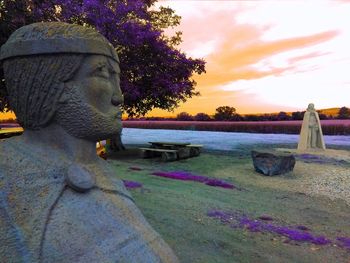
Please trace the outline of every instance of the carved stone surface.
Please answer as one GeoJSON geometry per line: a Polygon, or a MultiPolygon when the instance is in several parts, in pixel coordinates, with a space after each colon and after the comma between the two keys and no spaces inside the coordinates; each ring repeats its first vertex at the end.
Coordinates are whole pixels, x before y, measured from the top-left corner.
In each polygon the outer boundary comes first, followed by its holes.
{"type": "Polygon", "coordinates": [[[266,152],[262,152],[252,151],[251,154],[253,160],[253,164],[256,171],[262,174],[270,176],[273,175],[278,175],[290,172],[292,171],[296,163],[295,158],[293,155],[281,154],[274,154],[266,152]]]}
{"type": "Polygon", "coordinates": [[[177,262],[177,258],[169,247],[147,222],[134,203],[130,194],[125,188],[121,180],[117,178],[118,173],[103,160],[96,155],[96,141],[106,139],[121,133],[121,106],[123,98],[119,85],[119,60],[113,48],[106,39],[94,30],[75,25],[57,23],[37,23],[23,27],[13,33],[1,50],[1,55],[10,102],[20,123],[25,130],[22,136],[10,138],[0,143],[0,261],[13,262],[177,262]]]}
{"type": "Polygon", "coordinates": [[[320,120],[317,112],[314,107],[314,104],[310,103],[304,115],[300,135],[298,146],[298,150],[304,151],[307,150],[324,150],[326,149],[324,141],[323,136],[320,120]]]}

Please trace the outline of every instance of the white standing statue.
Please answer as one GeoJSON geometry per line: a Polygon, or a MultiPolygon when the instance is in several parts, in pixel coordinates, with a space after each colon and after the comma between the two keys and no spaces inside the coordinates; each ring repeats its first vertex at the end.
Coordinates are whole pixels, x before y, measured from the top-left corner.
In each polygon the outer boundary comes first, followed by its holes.
{"type": "Polygon", "coordinates": [[[304,115],[300,135],[298,146],[298,150],[316,150],[321,149],[319,150],[324,150],[326,149],[323,137],[319,116],[314,107],[314,103],[310,103],[304,115]]]}

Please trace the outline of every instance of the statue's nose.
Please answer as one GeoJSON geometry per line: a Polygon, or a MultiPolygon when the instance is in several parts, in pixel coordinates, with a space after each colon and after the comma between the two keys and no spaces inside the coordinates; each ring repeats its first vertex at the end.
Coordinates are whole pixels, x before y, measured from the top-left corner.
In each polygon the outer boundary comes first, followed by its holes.
{"type": "Polygon", "coordinates": [[[121,106],[124,102],[124,97],[121,93],[121,95],[113,95],[112,100],[111,98],[112,105],[117,106],[121,106]]]}

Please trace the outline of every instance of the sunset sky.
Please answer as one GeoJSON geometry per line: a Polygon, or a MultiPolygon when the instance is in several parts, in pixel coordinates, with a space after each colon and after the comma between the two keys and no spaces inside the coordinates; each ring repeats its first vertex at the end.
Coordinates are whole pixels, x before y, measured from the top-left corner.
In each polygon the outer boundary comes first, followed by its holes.
{"type": "Polygon", "coordinates": [[[157,5],[169,6],[182,17],[181,25],[174,29],[166,32],[171,35],[176,31],[183,31],[183,42],[179,48],[189,56],[196,58],[205,58],[207,74],[193,77],[197,82],[196,90],[200,91],[201,96],[188,100],[173,112],[154,110],[147,116],[173,116],[180,112],[185,111],[191,114],[202,112],[214,114],[216,107],[225,105],[235,107],[239,114],[304,110],[310,102],[315,103],[316,109],[346,106],[350,108],[350,1],[309,1],[296,0],[264,1],[233,1],[173,0],[171,1],[159,1],[157,5]]]}
{"type": "Polygon", "coordinates": [[[278,1],[202,1],[175,0],[171,1],[160,1],[158,5],[169,6],[182,17],[181,24],[174,30],[183,32],[183,42],[180,47],[187,55],[196,58],[205,58],[207,74],[194,77],[198,84],[196,88],[202,95],[189,100],[172,113],[157,110],[150,113],[151,116],[164,115],[168,116],[184,111],[193,114],[200,112],[213,114],[218,106],[226,105],[235,107],[238,113],[251,113],[305,110],[309,102],[314,102],[317,109],[346,106],[350,108],[350,1],[304,1],[298,0],[288,1],[284,0],[278,1]]]}

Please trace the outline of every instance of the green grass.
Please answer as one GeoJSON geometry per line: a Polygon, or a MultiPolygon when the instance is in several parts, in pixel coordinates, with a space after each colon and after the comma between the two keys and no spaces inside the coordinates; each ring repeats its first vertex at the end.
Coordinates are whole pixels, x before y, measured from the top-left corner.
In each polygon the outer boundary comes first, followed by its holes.
{"type": "Polygon", "coordinates": [[[334,201],[321,197],[312,197],[302,193],[288,190],[288,183],[294,180],[293,176],[263,177],[254,172],[250,157],[246,154],[233,154],[205,153],[198,157],[169,163],[163,163],[156,159],[142,159],[136,158],[108,159],[115,168],[118,178],[136,181],[143,183],[143,188],[130,190],[137,205],[149,222],[163,237],[176,253],[181,262],[206,262],[210,263],[241,262],[349,262],[350,252],[333,245],[319,246],[306,243],[284,243],[285,238],[280,236],[267,233],[252,233],[247,230],[238,228],[234,229],[205,214],[211,209],[216,209],[240,211],[254,218],[263,215],[268,215],[274,218],[274,223],[282,225],[304,225],[311,229],[313,234],[326,236],[333,239],[337,236],[350,236],[350,228],[349,224],[350,210],[344,201],[334,201]],[[195,182],[179,181],[150,175],[154,171],[189,171],[196,174],[223,179],[243,189],[242,191],[219,188],[195,182]],[[129,170],[131,166],[141,167],[141,171],[129,170]]]}

